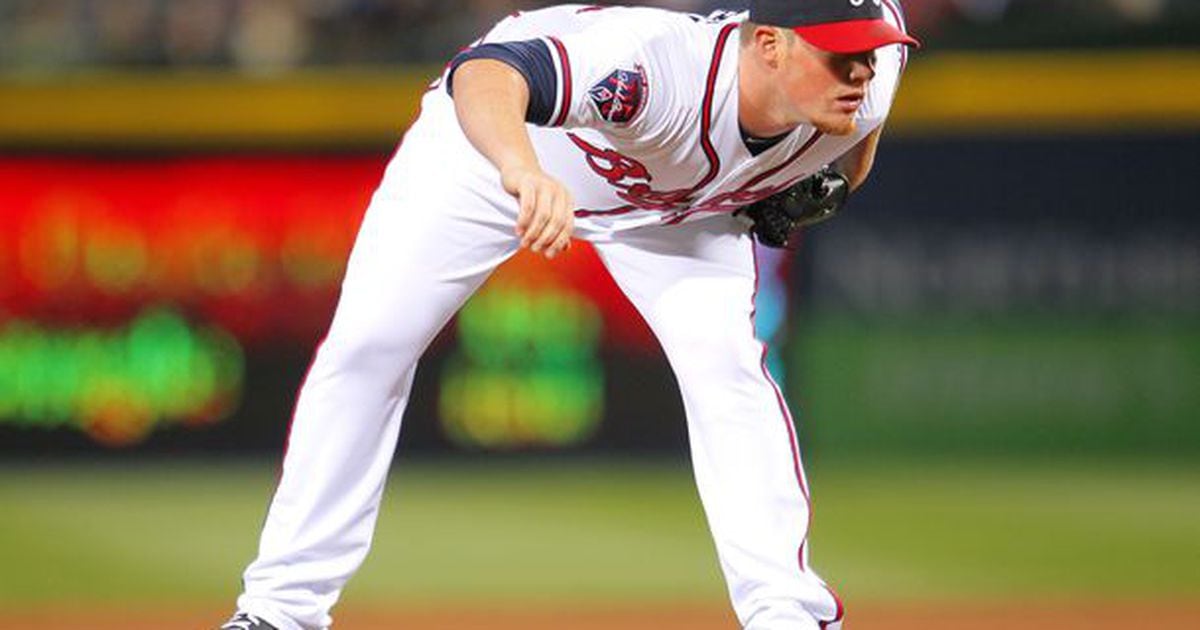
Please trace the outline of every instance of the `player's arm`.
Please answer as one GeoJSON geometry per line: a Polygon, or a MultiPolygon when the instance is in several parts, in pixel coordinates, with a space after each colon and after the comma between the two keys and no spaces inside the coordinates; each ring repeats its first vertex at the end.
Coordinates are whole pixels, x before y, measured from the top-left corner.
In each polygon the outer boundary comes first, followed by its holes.
{"type": "Polygon", "coordinates": [[[851,191],[855,190],[861,186],[867,178],[872,167],[882,132],[882,125],[871,132],[845,154],[834,162],[833,169],[846,177],[851,191]]]}
{"type": "Polygon", "coordinates": [[[525,125],[530,108],[530,90],[528,81],[522,73],[504,61],[488,58],[478,58],[465,60],[455,68],[453,75],[453,95],[457,117],[468,140],[498,168],[504,189],[518,199],[520,208],[516,228],[522,246],[551,258],[569,247],[573,224],[574,201],[565,186],[544,172],[538,160],[525,125]]]}

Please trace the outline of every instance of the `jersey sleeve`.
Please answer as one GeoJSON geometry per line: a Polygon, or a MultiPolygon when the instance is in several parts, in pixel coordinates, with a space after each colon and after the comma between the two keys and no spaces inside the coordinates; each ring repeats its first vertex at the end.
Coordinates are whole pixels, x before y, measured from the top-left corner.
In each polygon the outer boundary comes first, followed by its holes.
{"type": "Polygon", "coordinates": [[[446,81],[446,91],[453,97],[453,75],[461,64],[472,59],[492,59],[500,61],[515,69],[523,76],[529,89],[529,101],[526,113],[526,122],[544,126],[550,122],[555,102],[558,79],[555,72],[551,55],[546,42],[532,40],[497,43],[485,43],[462,51],[450,63],[446,81]]]}
{"type": "Polygon", "coordinates": [[[705,71],[712,59],[714,29],[701,27],[706,18],[649,8],[563,5],[510,15],[451,63],[445,86],[452,91],[453,70],[468,58],[489,57],[508,63],[522,73],[532,90],[527,122],[547,127],[592,128],[616,137],[649,139],[673,129],[680,121],[697,113],[706,91],[705,71]]]}
{"type": "Polygon", "coordinates": [[[695,45],[671,18],[652,14],[625,13],[620,17],[598,21],[586,29],[562,35],[548,35],[544,37],[553,58],[558,87],[549,126],[569,128],[592,128],[616,135],[646,136],[667,125],[686,103],[696,77],[703,74],[703,67],[692,68],[687,59],[695,45]],[[632,18],[642,16],[641,22],[632,18]]]}

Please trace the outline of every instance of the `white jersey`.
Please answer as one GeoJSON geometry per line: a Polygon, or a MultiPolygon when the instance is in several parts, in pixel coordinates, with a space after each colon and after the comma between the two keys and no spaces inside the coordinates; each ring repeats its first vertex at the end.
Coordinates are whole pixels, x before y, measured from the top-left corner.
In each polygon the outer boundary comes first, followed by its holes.
{"type": "MultiPolygon", "coordinates": [[[[649,8],[568,5],[515,14],[498,23],[479,43],[542,39],[550,50],[556,65],[558,92],[550,126],[528,126],[542,168],[568,186],[577,200],[577,229],[599,234],[654,223],[674,223],[709,213],[727,213],[789,187],[837,159],[883,123],[889,112],[905,61],[905,48],[898,44],[877,50],[876,75],[858,112],[856,132],[846,136],[828,136],[807,125],[800,125],[778,144],[753,157],[742,139],[738,116],[738,27],[746,13],[719,12],[707,17],[649,8]]],[[[453,108],[444,88],[431,92],[425,106],[453,108]]],[[[442,116],[443,134],[463,135],[454,118],[442,116]]],[[[886,1],[888,19],[903,29],[901,11],[886,1]]]]}

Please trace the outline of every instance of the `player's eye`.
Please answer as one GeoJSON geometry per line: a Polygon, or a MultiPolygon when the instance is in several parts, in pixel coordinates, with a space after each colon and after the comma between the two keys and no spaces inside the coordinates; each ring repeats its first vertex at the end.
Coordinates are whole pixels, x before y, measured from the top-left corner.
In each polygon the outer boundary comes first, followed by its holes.
{"type": "Polygon", "coordinates": [[[834,63],[836,64],[840,74],[844,76],[850,75],[858,65],[863,65],[867,67],[873,75],[876,67],[876,54],[873,50],[868,52],[840,55],[834,58],[834,63]]]}
{"type": "Polygon", "coordinates": [[[874,69],[876,64],[876,55],[875,51],[867,51],[869,52],[859,53],[851,56],[849,61],[860,63],[867,66],[872,69],[874,69]]]}

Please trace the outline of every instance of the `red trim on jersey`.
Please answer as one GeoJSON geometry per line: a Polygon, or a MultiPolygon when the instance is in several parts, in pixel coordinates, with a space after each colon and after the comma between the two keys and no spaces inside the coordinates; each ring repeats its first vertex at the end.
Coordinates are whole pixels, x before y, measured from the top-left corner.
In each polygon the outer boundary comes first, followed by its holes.
{"type": "Polygon", "coordinates": [[[550,36],[548,38],[554,45],[558,53],[561,73],[562,91],[562,97],[559,114],[554,121],[551,126],[557,127],[561,126],[565,123],[572,101],[572,77],[570,63],[566,49],[562,42],[556,37],[550,36]]]}
{"type": "Polygon", "coordinates": [[[706,81],[705,95],[703,101],[701,125],[701,146],[709,163],[709,171],[702,180],[691,188],[689,195],[699,190],[715,179],[720,169],[720,158],[712,144],[710,137],[712,118],[712,107],[715,94],[715,85],[724,51],[729,36],[739,25],[735,23],[724,26],[718,36],[706,81]]]}
{"type": "Polygon", "coordinates": [[[616,208],[603,210],[576,209],[573,214],[577,217],[604,216],[613,216],[630,213],[638,209],[635,205],[625,205],[616,208]]]}
{"type": "MultiPolygon", "coordinates": [[[[682,199],[689,197],[715,179],[720,170],[720,159],[709,136],[711,131],[712,115],[712,107],[715,95],[715,85],[724,51],[730,35],[739,25],[735,23],[724,26],[718,36],[706,78],[705,94],[702,103],[702,114],[700,136],[701,146],[709,163],[709,168],[703,179],[681,194],[682,199]]],[[[574,213],[576,217],[605,216],[621,215],[640,209],[636,205],[628,204],[614,208],[601,210],[577,209],[574,213]]]]}
{"type": "Polygon", "coordinates": [[[815,145],[818,141],[824,137],[824,132],[816,131],[797,151],[780,164],[756,176],[738,189],[743,190],[755,185],[785,168],[798,159],[815,145]]]}
{"type": "MultiPolygon", "coordinates": [[[[756,176],[727,195],[734,195],[745,191],[790,165],[798,159],[815,145],[825,135],[821,132],[817,131],[793,154],[780,164],[756,176]]],[[[706,209],[702,207],[681,212],[663,222],[668,225],[675,225],[680,223],[696,214],[703,212],[721,212],[724,208],[719,207],[706,209]]],[[[883,4],[892,13],[902,32],[906,30],[902,12],[897,7],[892,0],[883,0],[883,4]]],[[[907,47],[902,46],[902,53],[900,73],[904,71],[908,56],[907,47]]]]}
{"type": "MultiPolygon", "coordinates": [[[[736,194],[747,190],[779,172],[793,163],[812,148],[824,136],[824,132],[816,131],[799,149],[780,164],[759,174],[728,194],[736,194]]],[[[702,144],[707,141],[708,117],[711,113],[709,108],[711,96],[712,83],[715,79],[715,69],[710,69],[709,86],[710,91],[706,91],[704,114],[705,118],[702,122],[703,131],[702,144]]],[[[724,209],[719,207],[714,209],[705,210],[704,208],[684,210],[663,222],[668,225],[675,225],[700,212],[718,212],[724,209]]],[[[902,14],[890,0],[883,0],[887,9],[891,11],[902,30],[905,28],[902,14]]],[[[901,72],[903,72],[907,59],[907,48],[902,46],[901,72]]],[[[693,188],[692,192],[709,182],[704,180],[698,187],[693,188]]],[[[723,40],[719,45],[723,45],[723,40]]]]}
{"type": "MultiPolygon", "coordinates": [[[[804,556],[808,533],[811,529],[813,505],[803,472],[798,442],[794,422],[780,389],[770,374],[767,364],[768,347],[766,342],[761,342],[762,350],[760,365],[764,377],[774,390],[781,417],[787,429],[797,483],[807,507],[807,515],[803,539],[797,551],[797,564],[801,573],[807,573],[808,569],[804,556]]],[[[753,331],[755,326],[756,306],[760,277],[758,258],[755,246],[751,241],[751,250],[754,267],[754,290],[752,294],[750,322],[753,331]]],[[[844,617],[844,606],[840,598],[828,585],[821,584],[834,600],[836,607],[834,619],[817,622],[822,630],[833,624],[840,622],[844,617]]],[[[810,138],[809,146],[816,141],[810,138]]]]}
{"type": "MultiPolygon", "coordinates": [[[[714,198],[733,196],[745,191],[785,168],[798,159],[814,146],[825,135],[817,130],[799,149],[780,164],[756,176],[729,193],[723,193],[714,198]]],[[[676,225],[696,214],[703,212],[723,212],[727,210],[719,205],[715,208],[707,208],[703,207],[690,209],[680,213],[663,223],[669,225],[676,225]]]]}

